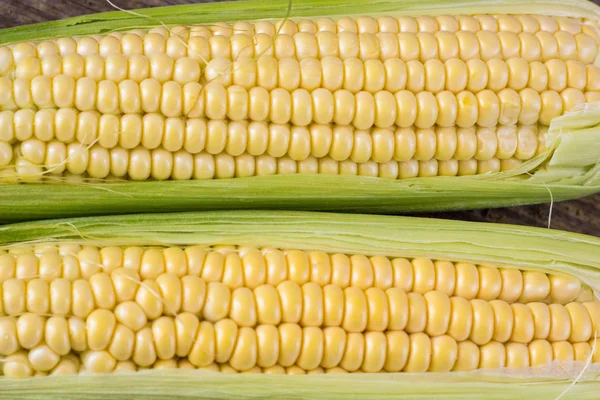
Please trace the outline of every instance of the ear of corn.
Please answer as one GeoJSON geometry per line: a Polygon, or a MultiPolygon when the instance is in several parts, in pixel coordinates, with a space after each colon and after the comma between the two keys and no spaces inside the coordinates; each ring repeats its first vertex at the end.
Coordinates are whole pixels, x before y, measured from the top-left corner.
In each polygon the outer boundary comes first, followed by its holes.
{"type": "Polygon", "coordinates": [[[0,145],[0,220],[132,212],[197,210],[230,207],[385,212],[443,210],[513,205],[575,198],[599,191],[599,136],[599,8],[585,1],[542,1],[532,4],[510,1],[332,1],[298,0],[293,2],[252,0],[222,4],[202,4],[93,15],[0,31],[0,145]]]}
{"type": "Polygon", "coordinates": [[[2,370],[0,398],[62,398],[76,394],[88,398],[177,398],[184,395],[217,398],[259,397],[340,398],[351,396],[372,399],[414,395],[444,398],[503,398],[523,393],[554,398],[567,389],[568,398],[594,399],[597,395],[600,354],[595,339],[600,309],[595,294],[600,287],[600,241],[593,237],[543,229],[415,218],[293,212],[229,211],[99,217],[24,223],[0,227],[0,318],[2,370]],[[275,377],[282,373],[305,375],[294,377],[275,377]],[[20,378],[36,375],[25,383],[20,378]],[[568,388],[577,376],[578,384],[568,388]]]}

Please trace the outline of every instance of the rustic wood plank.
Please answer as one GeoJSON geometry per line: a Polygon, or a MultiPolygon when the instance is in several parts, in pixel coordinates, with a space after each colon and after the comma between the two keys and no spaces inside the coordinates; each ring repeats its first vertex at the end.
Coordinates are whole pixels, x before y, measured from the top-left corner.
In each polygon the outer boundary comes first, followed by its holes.
{"type": "MultiPolygon", "coordinates": [[[[0,0],[0,28],[33,23],[103,11],[109,11],[113,8],[106,2],[102,0],[0,0]]],[[[554,228],[600,236],[600,194],[577,200],[558,203],[553,205],[551,225],[554,228]]],[[[543,227],[547,226],[550,207],[546,204],[538,205],[493,209],[476,210],[470,211],[421,214],[424,216],[458,219],[473,221],[484,221],[527,225],[543,227]]],[[[189,3],[189,0],[113,0],[114,3],[125,8],[151,7],[164,5],[189,3]]],[[[206,2],[211,0],[197,0],[194,2],[206,2]]]]}

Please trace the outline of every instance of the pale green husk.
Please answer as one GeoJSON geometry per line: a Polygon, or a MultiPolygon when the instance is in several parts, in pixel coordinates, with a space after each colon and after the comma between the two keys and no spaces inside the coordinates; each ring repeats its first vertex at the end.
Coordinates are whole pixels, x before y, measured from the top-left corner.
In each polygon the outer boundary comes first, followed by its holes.
{"type": "Polygon", "coordinates": [[[400,399],[473,400],[556,399],[565,392],[561,400],[597,400],[600,387],[596,372],[587,373],[570,388],[574,374],[554,375],[550,372],[533,368],[533,375],[525,377],[513,376],[498,372],[403,374],[361,374],[288,376],[284,375],[220,374],[196,370],[151,370],[130,374],[68,376],[22,380],[0,379],[0,399],[41,400],[179,400],[185,399],[236,400],[246,399],[327,400],[385,400],[400,399]]]}
{"type": "MultiPolygon", "coordinates": [[[[600,192],[600,105],[587,103],[584,108],[553,120],[548,134],[547,145],[548,151],[514,171],[467,177],[441,177],[394,180],[366,177],[297,174],[201,181],[184,181],[114,182],[92,181],[83,183],[51,182],[40,184],[0,184],[0,222],[62,217],[140,212],[206,210],[229,208],[246,209],[260,208],[381,213],[436,211],[507,206],[566,200],[600,192]]],[[[1,30],[0,43],[107,32],[162,25],[191,24],[209,24],[213,22],[275,18],[356,15],[423,15],[493,13],[535,13],[600,19],[600,8],[588,1],[537,0],[525,2],[521,0],[327,0],[291,0],[275,0],[241,0],[236,1],[153,8],[130,13],[112,12],[1,30]]]]}
{"type": "Polygon", "coordinates": [[[0,226],[0,247],[26,243],[69,242],[110,245],[154,245],[225,244],[287,248],[398,257],[425,257],[499,265],[507,265],[521,268],[563,272],[575,275],[595,290],[600,291],[600,238],[555,230],[518,226],[392,216],[276,211],[232,211],[150,214],[92,217],[29,222],[0,226]]]}
{"type": "MultiPolygon", "coordinates": [[[[299,212],[257,211],[222,211],[210,212],[95,217],[22,223],[0,227],[0,249],[23,245],[66,242],[72,243],[161,246],[199,244],[230,244],[318,250],[359,254],[435,258],[567,273],[574,275],[596,290],[600,290],[600,238],[552,230],[517,226],[402,217],[299,212]]],[[[543,368],[443,374],[400,374],[304,376],[225,375],[194,371],[150,371],[129,375],[58,377],[23,380],[0,379],[0,399],[249,399],[513,399],[517,398],[556,399],[563,391],[568,390],[563,398],[582,399],[596,399],[600,390],[599,364],[588,366],[576,385],[569,389],[572,381],[577,378],[583,366],[558,364],[543,368]]]]}

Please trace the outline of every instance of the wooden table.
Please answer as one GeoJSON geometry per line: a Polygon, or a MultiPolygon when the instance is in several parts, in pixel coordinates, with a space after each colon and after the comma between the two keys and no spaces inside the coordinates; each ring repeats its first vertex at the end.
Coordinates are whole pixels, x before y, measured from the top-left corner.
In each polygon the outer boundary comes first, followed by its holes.
{"type": "MultiPolygon", "coordinates": [[[[20,25],[97,12],[113,10],[111,6],[103,0],[0,0],[0,27],[6,27],[20,25]]],[[[551,226],[554,228],[600,236],[600,194],[586,198],[553,204],[551,226]]],[[[550,207],[548,204],[539,205],[458,212],[452,212],[433,214],[425,214],[425,216],[458,219],[473,221],[485,221],[527,225],[543,227],[547,226],[550,207]]],[[[154,6],[188,3],[192,0],[113,0],[114,3],[127,9],[154,6]]]]}

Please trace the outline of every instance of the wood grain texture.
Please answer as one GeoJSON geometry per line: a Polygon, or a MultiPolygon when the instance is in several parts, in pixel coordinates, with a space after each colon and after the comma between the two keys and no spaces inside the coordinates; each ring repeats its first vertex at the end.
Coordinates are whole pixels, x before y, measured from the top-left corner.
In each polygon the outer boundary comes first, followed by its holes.
{"type": "MultiPolygon", "coordinates": [[[[105,0],[0,0],[0,28],[33,23],[92,13],[112,10],[111,6],[105,0]]],[[[551,224],[552,228],[600,236],[600,194],[582,199],[557,203],[553,205],[551,224]]],[[[422,214],[422,216],[465,220],[472,221],[483,221],[526,225],[543,227],[547,226],[550,208],[548,204],[516,207],[455,212],[422,214]]],[[[111,0],[116,4],[121,7],[130,9],[144,7],[189,3],[191,0],[111,0]]],[[[206,2],[212,0],[195,0],[195,2],[206,2]]],[[[600,4],[600,0],[595,1],[600,4]]]]}

